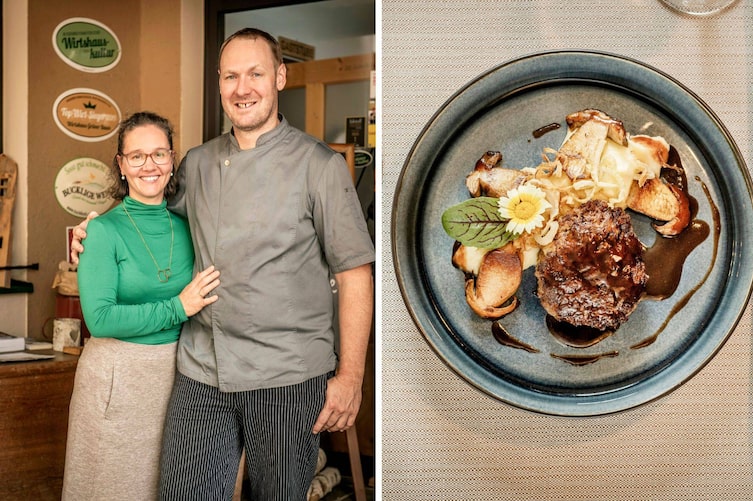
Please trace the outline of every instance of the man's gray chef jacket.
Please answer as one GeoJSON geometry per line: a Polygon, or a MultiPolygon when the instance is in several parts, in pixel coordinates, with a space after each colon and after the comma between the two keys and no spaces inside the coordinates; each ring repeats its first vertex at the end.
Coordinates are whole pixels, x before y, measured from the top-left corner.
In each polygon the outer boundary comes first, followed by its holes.
{"type": "Polygon", "coordinates": [[[273,130],[261,136],[253,149],[241,150],[234,135],[227,133],[189,151],[178,169],[180,191],[169,207],[188,217],[196,254],[195,272],[213,264],[221,271],[218,300],[184,323],[178,349],[177,368],[183,375],[226,391],[239,391],[295,384],[333,370],[336,364],[333,324],[334,302],[328,272],[339,273],[374,261],[374,249],[345,160],[320,141],[294,128],[280,115],[281,123],[273,130]]]}

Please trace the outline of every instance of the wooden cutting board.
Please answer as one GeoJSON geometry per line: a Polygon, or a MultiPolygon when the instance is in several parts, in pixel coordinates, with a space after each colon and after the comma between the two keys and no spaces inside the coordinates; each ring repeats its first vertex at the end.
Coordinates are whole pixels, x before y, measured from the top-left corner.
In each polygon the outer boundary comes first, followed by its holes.
{"type": "MultiPolygon", "coordinates": [[[[10,235],[13,209],[16,191],[17,165],[4,154],[0,154],[0,268],[9,265],[10,257],[11,240],[10,235]]],[[[4,271],[0,270],[0,287],[6,288],[10,287],[10,271],[4,271]]]]}

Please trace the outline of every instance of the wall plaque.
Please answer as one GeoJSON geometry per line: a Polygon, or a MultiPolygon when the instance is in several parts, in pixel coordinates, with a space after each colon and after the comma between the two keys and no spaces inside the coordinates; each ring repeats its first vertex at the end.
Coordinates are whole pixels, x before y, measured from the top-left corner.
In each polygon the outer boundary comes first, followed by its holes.
{"type": "Polygon", "coordinates": [[[58,127],[67,135],[80,141],[93,142],[105,140],[116,133],[121,119],[121,114],[117,105],[110,97],[96,90],[84,88],[75,88],[62,93],[55,101],[53,107],[53,117],[58,127]]]}
{"type": "Polygon", "coordinates": [[[373,155],[369,151],[360,149],[355,151],[355,168],[363,168],[369,165],[373,162],[373,155]]]}
{"type": "Polygon", "coordinates": [[[83,157],[71,160],[60,169],[56,178],[54,189],[57,200],[61,207],[70,214],[84,219],[90,211],[95,211],[101,214],[111,207],[114,200],[109,193],[113,180],[110,173],[111,169],[104,163],[96,159],[83,157]]]}
{"type": "Polygon", "coordinates": [[[52,43],[56,53],[67,64],[78,70],[86,72],[105,72],[117,65],[121,57],[121,45],[113,31],[103,24],[92,19],[84,18],[70,18],[61,22],[54,30],[52,36],[52,43]]]}

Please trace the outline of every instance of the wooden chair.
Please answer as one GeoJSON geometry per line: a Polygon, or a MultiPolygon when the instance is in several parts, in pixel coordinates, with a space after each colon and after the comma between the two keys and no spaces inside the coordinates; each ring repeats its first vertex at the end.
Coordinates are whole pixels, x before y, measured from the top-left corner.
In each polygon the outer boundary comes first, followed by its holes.
{"type": "MultiPolygon", "coordinates": [[[[348,458],[350,462],[350,470],[353,477],[353,490],[355,491],[356,501],[366,501],[366,488],[363,478],[363,469],[361,466],[361,449],[358,443],[358,432],[355,424],[345,431],[345,439],[348,444],[348,458]]],[[[329,147],[343,155],[350,171],[350,175],[353,180],[354,185],[356,181],[356,145],[352,143],[329,143],[329,147]]]]}
{"type": "Polygon", "coordinates": [[[242,453],[236,479],[235,490],[231,501],[241,501],[242,497],[242,485],[245,472],[246,459],[245,456],[245,449],[242,453]]]}
{"type": "MultiPolygon", "coordinates": [[[[352,475],[356,501],[366,501],[365,486],[361,461],[360,449],[357,432],[355,423],[352,427],[345,431],[350,465],[352,475]]],[[[344,155],[347,164],[354,184],[356,183],[355,162],[355,144],[351,143],[328,143],[332,149],[344,155]]]]}
{"type": "Polygon", "coordinates": [[[364,480],[357,431],[355,423],[352,427],[345,431],[348,448],[349,459],[351,470],[356,501],[366,501],[365,485],[364,480]]]}
{"type": "Polygon", "coordinates": [[[344,156],[353,180],[354,184],[356,183],[355,164],[355,144],[351,143],[328,143],[329,147],[340,153],[344,156]]]}

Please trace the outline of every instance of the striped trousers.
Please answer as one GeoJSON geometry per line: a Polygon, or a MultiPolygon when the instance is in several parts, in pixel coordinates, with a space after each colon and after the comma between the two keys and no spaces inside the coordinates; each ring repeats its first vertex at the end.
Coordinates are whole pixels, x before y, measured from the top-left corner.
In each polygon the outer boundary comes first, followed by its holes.
{"type": "Polygon", "coordinates": [[[255,501],[305,501],[307,491],[314,477],[319,447],[319,436],[312,433],[311,429],[324,404],[328,375],[319,376],[295,385],[231,393],[220,392],[218,388],[201,383],[177,373],[165,423],[160,468],[160,499],[167,501],[223,501],[232,499],[242,448],[246,450],[248,476],[250,481],[249,498],[255,501]]]}

